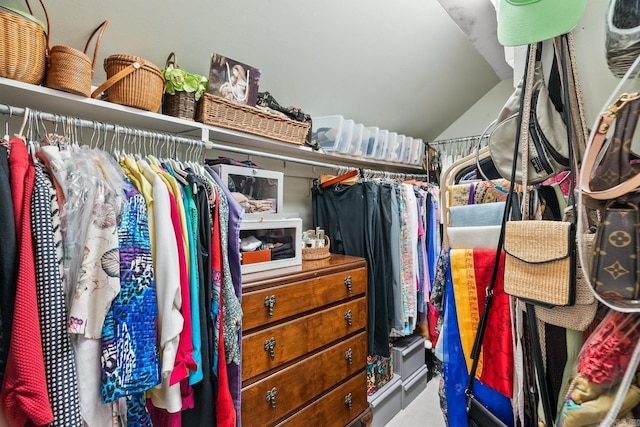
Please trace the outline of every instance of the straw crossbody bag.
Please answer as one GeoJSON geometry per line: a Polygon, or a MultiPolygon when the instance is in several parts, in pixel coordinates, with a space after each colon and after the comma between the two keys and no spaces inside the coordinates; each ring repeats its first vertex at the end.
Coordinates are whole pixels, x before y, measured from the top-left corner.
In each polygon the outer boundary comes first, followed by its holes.
{"type": "MultiPolygon", "coordinates": [[[[536,45],[530,45],[528,54],[527,87],[524,93],[520,137],[516,144],[521,156],[522,168],[522,188],[523,210],[522,221],[507,221],[504,225],[504,243],[505,259],[504,288],[506,293],[530,303],[549,307],[560,306],[570,306],[575,303],[576,289],[576,258],[575,221],[529,220],[527,183],[528,146],[530,118],[529,111],[532,105],[528,102],[531,96],[530,90],[533,79],[532,72],[535,67],[535,57],[536,45]]],[[[575,201],[573,196],[575,179],[575,170],[571,140],[571,126],[565,126],[565,130],[571,175],[570,179],[571,185],[570,200],[575,212],[575,201]]],[[[515,187],[515,171],[518,163],[515,154],[513,158],[512,183],[511,188],[515,187]]],[[[570,118],[569,103],[565,102],[564,114],[570,118]]],[[[561,55],[563,65],[562,69],[566,74],[564,48],[561,55]]],[[[568,99],[568,86],[563,84],[565,93],[564,100],[568,99]]]]}

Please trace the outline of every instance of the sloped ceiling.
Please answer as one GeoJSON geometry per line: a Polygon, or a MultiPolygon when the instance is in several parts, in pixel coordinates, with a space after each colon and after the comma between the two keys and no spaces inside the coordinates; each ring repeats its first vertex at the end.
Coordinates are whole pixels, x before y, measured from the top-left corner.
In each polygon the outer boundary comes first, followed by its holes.
{"type": "MultiPolygon", "coordinates": [[[[503,78],[485,58],[486,52],[478,48],[478,39],[470,41],[469,27],[458,26],[461,10],[457,5],[455,21],[439,2],[431,0],[325,0],[321,1],[301,0],[190,0],[176,1],[140,0],[44,0],[51,23],[51,45],[65,45],[82,49],[93,29],[106,19],[109,25],[101,41],[93,84],[104,82],[103,59],[112,54],[128,54],[140,56],[163,68],[169,52],[175,52],[179,65],[192,72],[208,74],[210,55],[215,52],[259,68],[262,72],[260,89],[269,91],[283,105],[295,105],[314,116],[340,114],[369,126],[376,126],[431,141],[503,78]]],[[[20,0],[0,0],[4,4],[24,9],[26,5],[20,0]]],[[[31,0],[34,14],[43,18],[40,6],[31,0]]]]}

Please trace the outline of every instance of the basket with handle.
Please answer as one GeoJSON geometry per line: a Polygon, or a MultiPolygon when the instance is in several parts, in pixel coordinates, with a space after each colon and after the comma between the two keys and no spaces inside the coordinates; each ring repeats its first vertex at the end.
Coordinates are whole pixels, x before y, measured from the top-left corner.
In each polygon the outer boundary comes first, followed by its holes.
{"type": "Polygon", "coordinates": [[[54,46],[50,49],[48,61],[49,67],[46,75],[45,86],[67,92],[89,97],[91,93],[91,82],[93,77],[96,59],[99,46],[102,36],[109,22],[104,20],[93,32],[87,41],[83,52],[71,47],[65,46],[54,46]],[[93,55],[92,61],[87,54],[90,42],[96,34],[98,34],[94,48],[93,55]]]}
{"type": "MultiPolygon", "coordinates": [[[[176,91],[175,94],[164,93],[162,105],[162,113],[171,116],[193,121],[195,120],[196,106],[195,93],[183,91],[176,91]]],[[[171,52],[168,57],[166,63],[165,68],[168,68],[172,64],[174,68],[179,68],[176,62],[175,53],[171,52]]]]}
{"type": "Polygon", "coordinates": [[[108,101],[118,104],[154,112],[158,111],[161,104],[164,85],[164,79],[160,69],[154,64],[139,57],[125,54],[116,54],[106,58],[103,65],[107,75],[107,80],[90,94],[92,98],[97,98],[106,91],[108,101]]]}
{"type": "Polygon", "coordinates": [[[46,69],[46,59],[49,42],[49,18],[44,3],[40,0],[45,15],[46,25],[33,16],[28,0],[25,0],[30,14],[14,9],[0,5],[0,58],[0,77],[3,77],[31,84],[41,84],[44,78],[46,69]]]}

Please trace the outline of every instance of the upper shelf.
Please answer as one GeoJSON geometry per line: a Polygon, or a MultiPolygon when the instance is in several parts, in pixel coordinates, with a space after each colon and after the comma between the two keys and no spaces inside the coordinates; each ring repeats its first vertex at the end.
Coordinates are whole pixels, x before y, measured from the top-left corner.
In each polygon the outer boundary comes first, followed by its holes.
{"type": "Polygon", "coordinates": [[[402,165],[383,161],[360,159],[314,151],[309,147],[286,143],[245,133],[213,126],[129,107],[101,100],[84,97],[45,87],[21,82],[0,77],[0,103],[22,108],[26,107],[46,112],[140,129],[190,137],[214,142],[227,147],[232,151],[236,147],[252,150],[258,156],[262,152],[317,162],[391,171],[414,173],[420,173],[422,167],[409,165],[402,165]]]}

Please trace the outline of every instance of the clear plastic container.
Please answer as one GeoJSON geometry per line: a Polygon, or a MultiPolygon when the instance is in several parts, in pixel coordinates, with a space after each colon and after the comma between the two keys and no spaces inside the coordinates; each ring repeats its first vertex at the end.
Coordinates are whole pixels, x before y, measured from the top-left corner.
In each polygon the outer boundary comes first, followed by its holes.
{"type": "MultiPolygon", "coordinates": [[[[379,139],[380,129],[377,127],[369,127],[365,129],[369,130],[368,139],[369,140],[363,141],[362,149],[362,153],[363,157],[368,158],[373,158],[374,154],[375,148],[379,139]]],[[[364,140],[364,133],[363,138],[364,140]]]]}
{"type": "Polygon", "coordinates": [[[343,116],[339,115],[334,115],[330,116],[322,116],[312,117],[312,139],[322,148],[327,151],[337,151],[343,141],[350,141],[353,125],[353,120],[345,120],[343,116]]]}
{"type": "Polygon", "coordinates": [[[413,165],[422,165],[423,158],[425,150],[425,145],[422,139],[418,138],[413,138],[413,146],[411,152],[411,157],[409,163],[413,165]]]}
{"type": "Polygon", "coordinates": [[[390,131],[382,129],[383,130],[379,130],[378,138],[375,145],[372,158],[376,159],[382,159],[386,153],[386,146],[388,138],[389,132],[390,131]]]}
{"type": "Polygon", "coordinates": [[[389,155],[388,160],[392,162],[397,163],[401,162],[402,156],[402,151],[404,147],[406,136],[401,134],[397,134],[395,142],[393,146],[389,147],[389,155]]]}
{"type": "Polygon", "coordinates": [[[369,141],[371,133],[371,128],[363,126],[362,135],[360,139],[360,143],[358,145],[354,150],[352,154],[355,157],[363,158],[365,153],[366,146],[369,141]]]}
{"type": "Polygon", "coordinates": [[[388,132],[384,148],[377,159],[380,160],[389,160],[391,156],[391,152],[395,149],[396,145],[397,136],[398,136],[397,132],[388,132]]]}
{"type": "Polygon", "coordinates": [[[362,136],[364,125],[355,123],[352,126],[351,138],[345,139],[340,143],[337,151],[344,154],[354,154],[359,148],[362,141],[362,136]]]}
{"type": "Polygon", "coordinates": [[[414,138],[412,137],[407,136],[404,141],[401,158],[400,157],[399,162],[404,164],[408,164],[410,163],[411,155],[413,148],[413,144],[414,138]]]}

